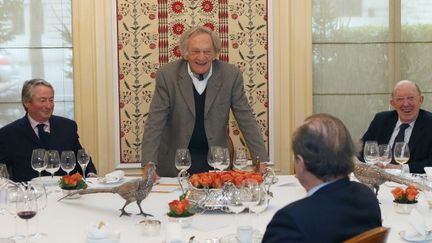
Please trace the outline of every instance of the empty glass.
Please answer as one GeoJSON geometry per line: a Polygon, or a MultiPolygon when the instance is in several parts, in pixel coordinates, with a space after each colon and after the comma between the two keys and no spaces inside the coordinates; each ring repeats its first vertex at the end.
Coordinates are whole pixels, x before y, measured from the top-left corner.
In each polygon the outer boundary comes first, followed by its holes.
{"type": "Polygon", "coordinates": [[[41,176],[41,172],[46,169],[47,164],[47,160],[45,158],[45,154],[46,150],[44,149],[34,149],[32,152],[31,160],[31,164],[32,168],[38,172],[38,176],[40,177],[41,176]]]}
{"type": "Polygon", "coordinates": [[[70,172],[75,168],[76,164],[75,155],[73,151],[63,151],[61,155],[61,160],[60,164],[62,169],[69,175],[70,172]]]}
{"type": "Polygon", "coordinates": [[[33,239],[39,239],[44,237],[48,234],[39,232],[39,223],[40,213],[46,208],[47,204],[47,192],[45,186],[41,183],[31,183],[29,187],[29,188],[35,195],[36,200],[37,204],[36,228],[36,232],[30,236],[33,239]]]}
{"type": "Polygon", "coordinates": [[[365,162],[368,164],[374,164],[378,162],[379,154],[378,149],[378,145],[377,141],[366,141],[365,144],[363,153],[365,162]]]}
{"type": "Polygon", "coordinates": [[[233,162],[233,166],[238,170],[242,170],[246,168],[247,166],[247,152],[246,148],[242,147],[240,147],[236,149],[235,154],[235,158],[233,162]]]}
{"type": "Polygon", "coordinates": [[[81,168],[83,172],[83,175],[84,181],[86,176],[85,170],[86,172],[86,167],[87,167],[90,160],[90,156],[87,151],[83,148],[84,149],[79,149],[77,153],[77,161],[81,167],[81,168]]]}
{"type": "Polygon", "coordinates": [[[9,185],[6,190],[6,208],[9,213],[14,217],[14,234],[8,238],[17,241],[25,238],[25,236],[18,233],[17,228],[17,201],[19,196],[18,193],[21,190],[20,187],[13,185],[9,185]]]}
{"type": "Polygon", "coordinates": [[[49,172],[53,179],[54,174],[60,169],[60,158],[59,154],[57,150],[48,150],[50,151],[46,151],[46,155],[47,165],[45,170],[49,172]]]}
{"type": "Polygon", "coordinates": [[[8,174],[7,166],[4,164],[0,163],[0,177],[2,178],[9,179],[9,172],[8,174]]]}
{"type": "Polygon", "coordinates": [[[211,146],[209,149],[207,156],[207,160],[209,165],[214,168],[215,171],[216,169],[214,161],[214,158],[216,151],[220,150],[222,148],[219,146],[211,146]]]}
{"type": "Polygon", "coordinates": [[[188,170],[191,166],[191,156],[189,150],[186,148],[180,148],[176,150],[175,159],[175,165],[178,170],[188,170]]]}
{"type": "Polygon", "coordinates": [[[391,162],[392,158],[392,149],[390,145],[386,144],[381,144],[378,146],[379,152],[379,161],[384,167],[391,162]]]}

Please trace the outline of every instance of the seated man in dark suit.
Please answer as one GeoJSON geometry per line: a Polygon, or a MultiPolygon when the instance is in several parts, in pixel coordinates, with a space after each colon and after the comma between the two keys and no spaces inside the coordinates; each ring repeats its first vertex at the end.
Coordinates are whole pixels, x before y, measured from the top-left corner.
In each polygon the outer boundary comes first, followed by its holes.
{"type": "MultiPolygon", "coordinates": [[[[362,138],[363,142],[370,140],[374,140],[381,144],[388,144],[393,145],[396,140],[401,142],[403,141],[407,143],[410,150],[410,158],[404,170],[413,173],[425,173],[424,166],[432,166],[432,113],[431,113],[420,108],[424,99],[417,84],[407,80],[403,80],[398,82],[393,89],[392,96],[390,103],[394,110],[377,113],[362,138]]],[[[392,164],[387,164],[387,168],[402,168],[401,165],[392,164]]],[[[360,160],[363,160],[363,150],[360,155],[360,160]]]]}
{"type": "Polygon", "coordinates": [[[355,147],[348,130],[340,120],[327,114],[316,114],[306,119],[303,125],[294,132],[292,144],[292,148],[295,158],[295,169],[297,178],[307,192],[307,196],[280,209],[273,217],[267,228],[262,242],[266,243],[293,242],[330,243],[343,241],[358,234],[381,225],[381,214],[377,199],[373,192],[367,186],[350,180],[348,176],[353,170],[354,166],[355,147]]]}
{"type": "MultiPolygon", "coordinates": [[[[51,84],[44,80],[40,79],[35,79],[24,82],[21,95],[22,103],[26,112],[25,116],[7,125],[0,129],[0,163],[6,164],[11,175],[11,179],[18,182],[30,180],[39,175],[31,166],[31,157],[33,149],[40,148],[58,150],[60,154],[64,150],[73,150],[75,153],[82,148],[79,142],[79,137],[77,133],[77,124],[72,120],[62,117],[52,115],[54,107],[54,90],[51,84]]],[[[87,176],[95,175],[96,169],[91,160],[86,169],[87,176]]],[[[70,174],[77,172],[83,173],[78,163],[70,174]]],[[[65,171],[59,170],[55,175],[64,175],[65,171]]],[[[45,170],[43,175],[49,175],[45,170]]]]}

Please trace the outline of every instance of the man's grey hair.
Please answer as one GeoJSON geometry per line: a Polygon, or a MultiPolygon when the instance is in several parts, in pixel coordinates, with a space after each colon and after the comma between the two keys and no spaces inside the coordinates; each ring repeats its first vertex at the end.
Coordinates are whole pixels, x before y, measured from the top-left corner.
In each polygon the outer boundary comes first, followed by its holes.
{"type": "Polygon", "coordinates": [[[183,33],[180,39],[180,50],[183,58],[186,59],[189,53],[188,52],[188,43],[191,37],[196,34],[201,33],[209,34],[212,40],[213,47],[215,55],[216,56],[218,56],[221,50],[221,42],[219,38],[215,32],[206,27],[202,26],[195,26],[197,27],[192,27],[192,28],[183,33]]]}
{"type": "Polygon", "coordinates": [[[21,96],[21,101],[24,108],[27,112],[27,110],[24,104],[28,102],[31,102],[33,98],[33,91],[36,86],[41,85],[51,88],[54,94],[54,89],[52,85],[48,82],[43,79],[32,79],[24,82],[22,89],[21,96]]]}

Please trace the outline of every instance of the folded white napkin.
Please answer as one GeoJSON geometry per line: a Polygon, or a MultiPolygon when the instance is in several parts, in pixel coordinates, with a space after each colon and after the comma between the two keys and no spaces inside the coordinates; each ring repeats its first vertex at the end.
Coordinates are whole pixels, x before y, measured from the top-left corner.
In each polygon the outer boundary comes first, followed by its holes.
{"type": "Polygon", "coordinates": [[[89,243],[114,243],[119,242],[120,236],[120,232],[118,231],[112,231],[109,226],[102,222],[98,223],[94,223],[90,225],[87,229],[86,235],[87,237],[86,242],[89,243]]]}
{"type": "Polygon", "coordinates": [[[404,237],[406,240],[415,241],[427,240],[432,239],[432,227],[426,225],[426,221],[424,217],[415,209],[413,209],[410,214],[409,217],[409,222],[412,228],[405,230],[404,237]]]}
{"type": "Polygon", "coordinates": [[[429,180],[431,180],[432,178],[432,167],[424,167],[424,169],[429,180]]]}
{"type": "Polygon", "coordinates": [[[114,171],[105,175],[105,182],[108,183],[112,183],[120,181],[120,180],[124,178],[125,172],[121,170],[117,170],[115,171],[114,171]]]}

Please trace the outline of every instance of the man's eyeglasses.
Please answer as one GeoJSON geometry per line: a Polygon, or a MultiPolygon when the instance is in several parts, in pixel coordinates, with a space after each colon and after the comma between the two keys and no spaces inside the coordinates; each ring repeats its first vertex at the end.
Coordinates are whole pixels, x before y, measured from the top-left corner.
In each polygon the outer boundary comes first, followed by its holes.
{"type": "Polygon", "coordinates": [[[412,102],[415,101],[418,96],[406,96],[402,97],[394,97],[393,100],[397,103],[403,103],[406,99],[408,102],[412,102]]]}

